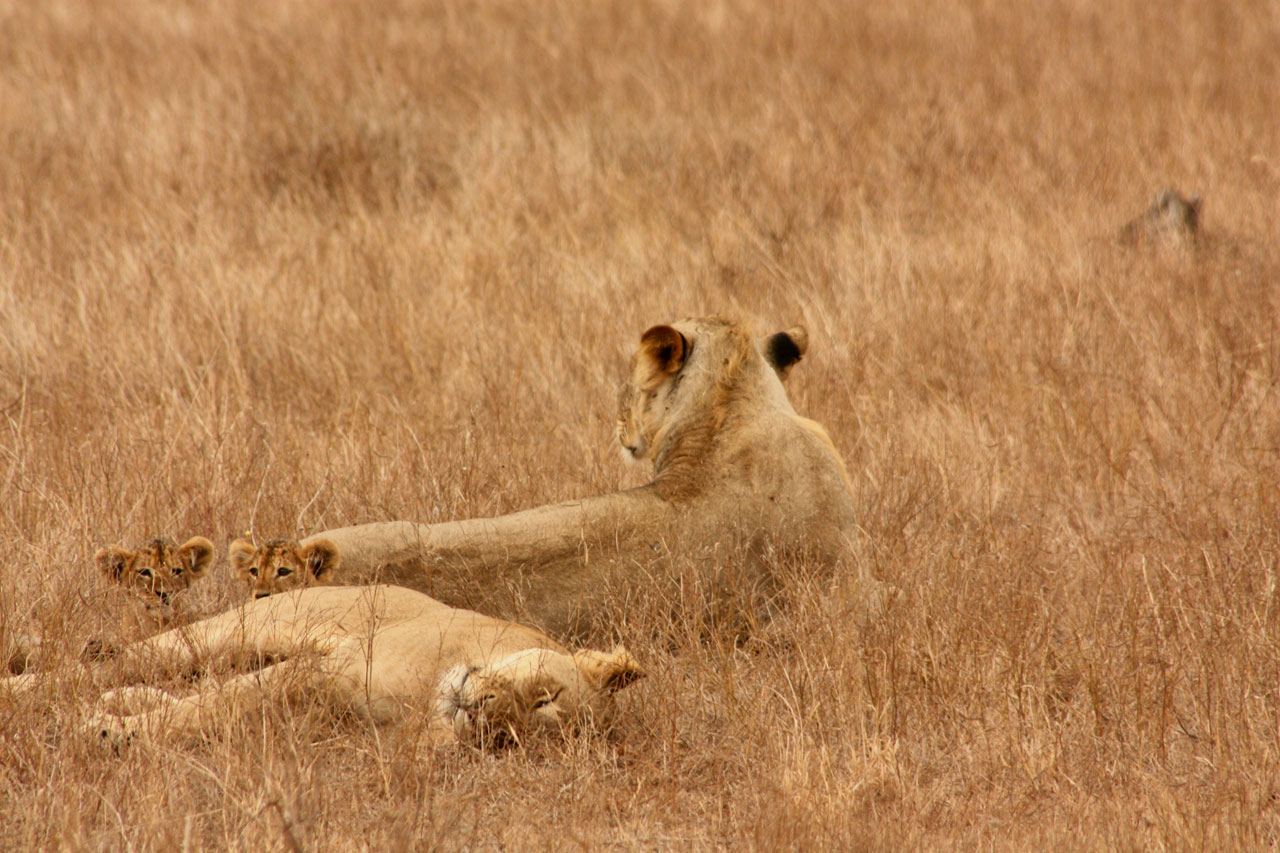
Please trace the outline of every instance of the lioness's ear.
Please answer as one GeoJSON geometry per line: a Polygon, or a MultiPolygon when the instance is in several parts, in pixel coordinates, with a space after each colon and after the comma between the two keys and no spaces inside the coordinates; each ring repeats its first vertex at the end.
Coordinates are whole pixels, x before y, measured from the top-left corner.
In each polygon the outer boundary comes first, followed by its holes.
{"type": "Polygon", "coordinates": [[[132,551],[117,547],[100,548],[94,555],[94,562],[101,574],[109,581],[120,582],[125,569],[137,555],[132,551]]]}
{"type": "Polygon", "coordinates": [[[306,564],[314,579],[323,583],[328,582],[335,571],[339,568],[341,560],[339,550],[336,544],[326,539],[318,539],[308,544],[300,546],[297,552],[298,557],[306,564]]]}
{"type": "Polygon", "coordinates": [[[237,539],[229,545],[228,555],[233,571],[242,576],[246,574],[249,566],[257,552],[257,548],[249,541],[242,539],[237,539]]]}
{"type": "Polygon", "coordinates": [[[214,546],[209,540],[203,537],[193,537],[181,546],[177,551],[177,557],[189,571],[192,579],[197,579],[203,576],[213,561],[215,554],[214,546]]]}
{"type": "Polygon", "coordinates": [[[674,375],[681,368],[688,354],[688,341],[678,330],[666,325],[659,325],[649,329],[642,335],[640,350],[656,374],[674,375]]]}
{"type": "Polygon", "coordinates": [[[809,340],[807,330],[802,326],[795,326],[785,331],[776,333],[765,340],[762,348],[765,359],[774,369],[780,379],[785,379],[793,365],[802,359],[807,349],[809,340]]]}
{"type": "Polygon", "coordinates": [[[586,649],[573,654],[575,663],[591,685],[598,690],[613,692],[626,687],[648,674],[623,646],[619,644],[610,654],[586,649]]]}

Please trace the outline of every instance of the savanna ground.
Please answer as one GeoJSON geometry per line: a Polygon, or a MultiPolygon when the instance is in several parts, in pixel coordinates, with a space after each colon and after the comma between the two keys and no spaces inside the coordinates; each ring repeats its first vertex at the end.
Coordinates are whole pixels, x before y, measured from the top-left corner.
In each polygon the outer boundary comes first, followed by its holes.
{"type": "MultiPolygon", "coordinates": [[[[64,678],[50,710],[0,699],[0,844],[7,848],[388,848],[399,845],[623,848],[1262,848],[1280,838],[1280,341],[1277,337],[1280,10],[1275,3],[700,3],[6,2],[0,9],[0,635],[44,634],[53,671],[65,673],[97,621],[93,550],[150,536],[273,537],[366,521],[484,516],[644,481],[611,445],[615,390],[638,333],[653,323],[716,311],[753,321],[762,332],[804,322],[814,342],[788,386],[798,409],[825,424],[850,465],[865,530],[858,558],[903,593],[874,626],[851,624],[836,593],[800,566],[787,576],[787,610],[745,643],[718,636],[697,607],[625,612],[619,632],[653,674],[624,695],[625,721],[613,736],[511,754],[417,753],[412,732],[378,732],[304,708],[282,708],[210,742],[103,751],[77,733],[95,693],[84,681],[64,678]],[[1114,231],[1168,183],[1205,194],[1201,246],[1117,248],[1114,231]]],[[[213,612],[239,599],[222,558],[195,605],[213,612]]]]}

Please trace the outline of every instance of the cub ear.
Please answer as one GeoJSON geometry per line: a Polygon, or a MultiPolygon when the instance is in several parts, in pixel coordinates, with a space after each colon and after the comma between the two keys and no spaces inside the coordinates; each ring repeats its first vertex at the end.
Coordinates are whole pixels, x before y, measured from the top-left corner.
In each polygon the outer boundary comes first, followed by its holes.
{"type": "Polygon", "coordinates": [[[639,352],[649,364],[656,378],[678,372],[684,363],[689,351],[688,341],[678,330],[666,325],[659,325],[650,328],[642,335],[639,352]]]}
{"type": "Polygon", "coordinates": [[[809,341],[807,330],[802,326],[797,326],[770,336],[764,341],[763,354],[766,360],[774,369],[780,379],[785,379],[793,366],[802,359],[807,350],[809,341]]]}
{"type": "Polygon", "coordinates": [[[317,539],[308,544],[299,546],[297,555],[308,568],[315,580],[327,584],[341,564],[340,552],[336,544],[326,539],[317,539]]]}
{"type": "Polygon", "coordinates": [[[192,579],[202,578],[211,565],[215,555],[215,550],[211,541],[203,537],[193,537],[176,550],[178,558],[189,571],[192,579]]]}
{"type": "Polygon", "coordinates": [[[232,568],[238,575],[244,576],[257,552],[257,548],[249,541],[242,539],[237,539],[229,545],[228,555],[232,568]]]}
{"type": "Polygon", "coordinates": [[[575,663],[591,685],[598,690],[612,692],[622,689],[647,675],[645,671],[624,646],[618,644],[610,654],[586,649],[573,654],[575,663]]]}
{"type": "Polygon", "coordinates": [[[117,547],[100,548],[94,555],[94,563],[102,575],[110,581],[120,582],[125,569],[132,561],[137,556],[135,552],[117,547]]]}

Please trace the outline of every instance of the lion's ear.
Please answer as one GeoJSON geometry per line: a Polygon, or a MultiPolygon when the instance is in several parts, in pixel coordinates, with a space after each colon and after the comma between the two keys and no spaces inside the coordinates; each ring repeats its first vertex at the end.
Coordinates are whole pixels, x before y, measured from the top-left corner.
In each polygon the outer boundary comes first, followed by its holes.
{"type": "Polygon", "coordinates": [[[181,546],[177,551],[177,557],[189,571],[192,579],[197,579],[203,577],[215,557],[215,550],[212,542],[203,537],[193,537],[181,546]]]}
{"type": "Polygon", "coordinates": [[[797,326],[770,336],[764,341],[763,354],[766,360],[774,369],[780,379],[785,379],[793,365],[801,360],[807,350],[809,339],[807,331],[803,326],[797,326]]]}
{"type": "Polygon", "coordinates": [[[340,553],[336,544],[326,539],[317,539],[310,543],[299,547],[297,554],[307,567],[316,581],[327,583],[340,565],[341,561],[340,553]]]}
{"type": "Polygon", "coordinates": [[[677,330],[667,325],[659,325],[649,329],[641,336],[640,352],[650,366],[656,378],[665,375],[671,375],[679,371],[687,357],[689,348],[687,339],[677,330]]]}
{"type": "Polygon", "coordinates": [[[122,578],[125,569],[136,556],[135,552],[116,547],[98,549],[94,556],[94,563],[102,575],[110,581],[119,582],[122,578]]]}
{"type": "Polygon", "coordinates": [[[233,571],[240,575],[244,575],[257,552],[257,548],[249,541],[242,539],[237,539],[229,545],[228,555],[233,571]]]}
{"type": "Polygon", "coordinates": [[[574,653],[573,658],[575,663],[591,685],[598,690],[612,692],[622,689],[647,675],[645,671],[624,646],[618,645],[609,654],[591,650],[584,650],[574,653]]]}

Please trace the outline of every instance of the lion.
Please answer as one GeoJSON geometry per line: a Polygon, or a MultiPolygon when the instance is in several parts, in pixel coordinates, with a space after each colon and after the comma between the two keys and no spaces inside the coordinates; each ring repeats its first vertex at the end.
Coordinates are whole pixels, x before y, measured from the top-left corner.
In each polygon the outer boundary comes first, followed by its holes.
{"type": "Polygon", "coordinates": [[[782,382],[808,350],[808,334],[801,326],[757,339],[744,324],[707,316],[649,328],[641,337],[620,395],[617,436],[625,457],[653,464],[653,481],[637,488],[539,507],[502,516],[431,524],[391,521],[323,531],[302,544],[326,540],[342,552],[342,568],[334,577],[338,583],[389,582],[417,589],[446,603],[528,622],[558,637],[591,636],[601,628],[604,609],[633,592],[650,593],[673,558],[698,566],[722,588],[773,588],[772,562],[789,553],[817,559],[821,565],[856,568],[851,549],[859,534],[851,479],[830,437],[820,424],[795,413],[782,382]]]}
{"type": "Polygon", "coordinates": [[[1119,230],[1118,241],[1125,246],[1180,244],[1185,243],[1194,244],[1198,238],[1202,201],[1199,195],[1185,198],[1177,190],[1167,187],[1161,191],[1148,209],[1142,214],[1127,223],[1119,230]]]}
{"type": "Polygon", "coordinates": [[[161,537],[151,539],[133,550],[117,547],[100,548],[94,555],[94,563],[102,576],[111,584],[123,590],[139,605],[128,610],[123,625],[126,634],[136,637],[166,629],[184,618],[181,597],[196,583],[205,577],[215,557],[214,545],[207,538],[196,536],[179,546],[169,539],[161,537]]]}
{"type": "MultiPolygon", "coordinates": [[[[535,629],[445,605],[423,594],[400,587],[373,585],[360,587],[312,586],[249,601],[240,607],[128,646],[109,667],[100,663],[93,672],[100,678],[115,678],[126,685],[103,693],[87,725],[91,734],[119,746],[140,737],[210,736],[231,716],[257,714],[265,705],[287,700],[354,715],[380,727],[424,719],[430,744],[519,745],[531,738],[607,728],[615,716],[614,694],[647,674],[623,646],[608,653],[586,650],[572,653],[535,629]],[[207,676],[192,694],[180,696],[142,683],[163,675],[207,676]],[[210,675],[222,668],[223,678],[210,675]]],[[[19,676],[3,680],[13,693],[29,692],[32,683],[19,676]]]]}
{"type": "Polygon", "coordinates": [[[258,547],[243,539],[237,539],[230,545],[228,554],[234,576],[247,586],[251,594],[256,598],[313,585],[331,584],[341,563],[340,553],[334,544],[324,539],[315,539],[304,546],[292,539],[273,539],[258,547]]]}
{"type": "MultiPolygon", "coordinates": [[[[196,536],[179,546],[169,539],[158,536],[132,550],[116,546],[100,548],[93,557],[93,563],[102,577],[119,595],[108,596],[103,602],[104,614],[112,624],[112,637],[96,637],[86,644],[82,656],[89,658],[110,656],[120,643],[137,640],[178,624],[186,619],[182,599],[191,586],[205,577],[215,557],[215,548],[207,538],[196,536]]],[[[15,675],[37,665],[43,643],[38,637],[23,634],[8,661],[8,670],[15,675]]]]}

